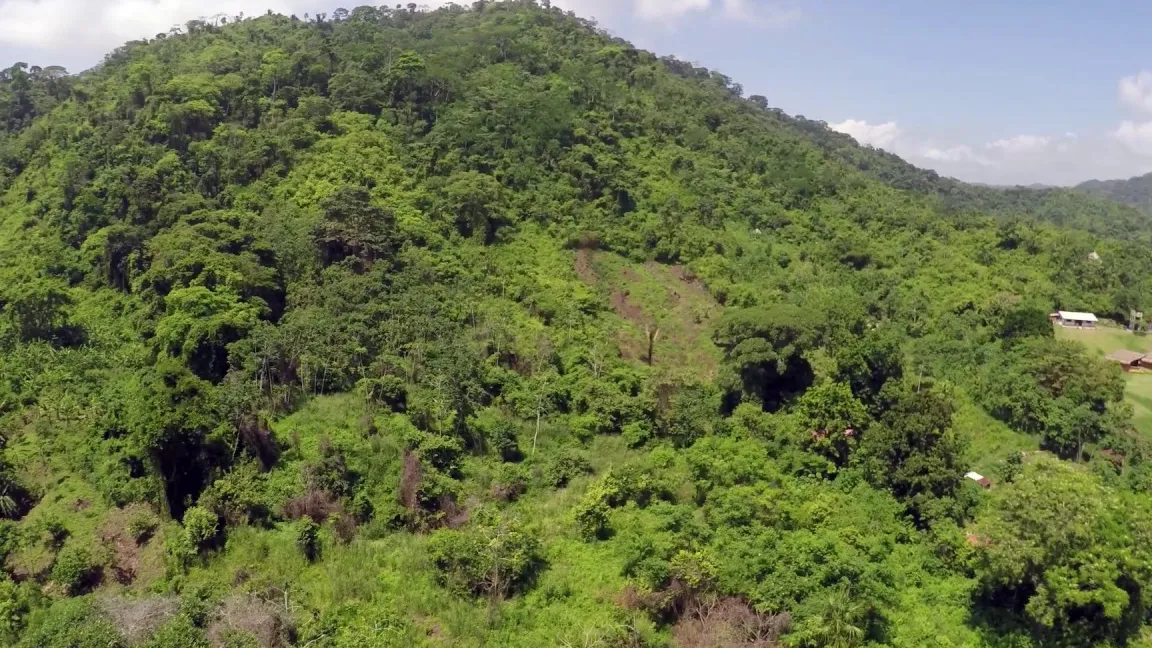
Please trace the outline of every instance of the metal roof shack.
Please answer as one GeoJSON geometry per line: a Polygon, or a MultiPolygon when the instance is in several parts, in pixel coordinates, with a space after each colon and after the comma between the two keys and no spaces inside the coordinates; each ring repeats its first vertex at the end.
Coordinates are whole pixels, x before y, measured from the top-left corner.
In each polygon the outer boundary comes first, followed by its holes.
{"type": "Polygon", "coordinates": [[[1126,371],[1131,369],[1140,368],[1148,355],[1147,353],[1123,350],[1120,350],[1108,355],[1106,359],[1113,362],[1119,363],[1126,371]]]}
{"type": "Polygon", "coordinates": [[[1068,327],[1095,328],[1099,320],[1094,314],[1083,312],[1060,311],[1053,314],[1055,320],[1059,322],[1062,326],[1068,327]]]}
{"type": "Polygon", "coordinates": [[[975,482],[985,489],[990,489],[992,485],[991,480],[976,472],[968,472],[964,477],[975,482]]]}

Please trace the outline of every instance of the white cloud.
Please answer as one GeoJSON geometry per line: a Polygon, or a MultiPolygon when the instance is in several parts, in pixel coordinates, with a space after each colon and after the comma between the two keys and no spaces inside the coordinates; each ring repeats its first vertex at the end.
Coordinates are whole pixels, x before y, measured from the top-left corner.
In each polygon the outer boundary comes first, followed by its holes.
{"type": "MultiPolygon", "coordinates": [[[[242,12],[251,16],[263,14],[269,10],[282,14],[330,13],[336,5],[330,0],[0,0],[0,47],[37,49],[49,52],[63,59],[86,58],[94,63],[106,52],[130,40],[148,38],[194,19],[222,14],[232,16],[242,12]]],[[[698,12],[715,12],[719,16],[767,25],[793,24],[801,15],[798,9],[781,8],[773,2],[765,4],[758,0],[554,0],[556,5],[587,17],[631,12],[645,21],[670,21],[698,12]]],[[[419,5],[435,7],[448,4],[453,0],[417,0],[419,5]]],[[[459,4],[468,4],[468,0],[454,0],[459,4]]]]}
{"type": "Polygon", "coordinates": [[[765,4],[757,0],[633,0],[635,14],[642,19],[657,21],[666,21],[678,19],[690,13],[716,11],[724,18],[761,26],[788,26],[800,21],[804,14],[797,6],[779,6],[775,4],[765,4]]]}
{"type": "Polygon", "coordinates": [[[770,5],[757,5],[751,0],[722,0],[722,12],[726,18],[763,26],[771,26],[782,27],[794,25],[803,19],[805,13],[798,7],[782,7],[770,5]]]}
{"type": "Polygon", "coordinates": [[[304,0],[0,0],[0,44],[34,47],[94,50],[101,53],[131,40],[150,37],[193,19],[221,14],[232,16],[242,12],[248,15],[260,15],[269,9],[283,13],[306,11],[311,2],[304,0]]]}
{"type": "Polygon", "coordinates": [[[635,13],[642,18],[651,19],[661,19],[678,18],[690,12],[707,10],[712,4],[711,0],[635,0],[635,13]]]}
{"type": "Polygon", "coordinates": [[[1119,84],[1119,98],[1122,104],[1144,112],[1152,112],[1152,72],[1142,71],[1135,75],[1122,78],[1119,84]]]}
{"type": "Polygon", "coordinates": [[[1015,137],[993,141],[985,145],[987,149],[996,150],[1005,154],[1023,154],[1039,152],[1047,149],[1053,138],[1045,136],[1029,135],[1019,135],[1015,137]]]}
{"type": "Polygon", "coordinates": [[[892,121],[878,124],[871,124],[864,120],[848,119],[842,122],[828,125],[831,129],[851,136],[861,144],[871,146],[875,148],[888,148],[903,134],[896,122],[892,121]]]}
{"type": "Polygon", "coordinates": [[[1152,122],[1142,122],[1124,121],[1111,135],[1134,153],[1144,156],[1152,156],[1152,122]]]}
{"type": "Polygon", "coordinates": [[[925,145],[919,152],[919,156],[929,160],[954,163],[973,163],[983,166],[992,166],[994,162],[978,154],[969,145],[959,145],[946,148],[941,148],[931,145],[925,145]]]}

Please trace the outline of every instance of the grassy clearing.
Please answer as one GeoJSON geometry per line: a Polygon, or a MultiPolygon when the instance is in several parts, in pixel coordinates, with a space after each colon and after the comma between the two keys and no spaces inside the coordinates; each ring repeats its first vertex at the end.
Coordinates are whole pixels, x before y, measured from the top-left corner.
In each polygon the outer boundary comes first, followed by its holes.
{"type": "MultiPolygon", "coordinates": [[[[1101,355],[1106,355],[1121,350],[1144,352],[1152,352],[1152,338],[1135,335],[1117,327],[1108,326],[1093,330],[1087,330],[1056,327],[1057,338],[1077,341],[1101,355]]],[[[1125,373],[1126,387],[1126,401],[1134,408],[1134,423],[1137,430],[1147,438],[1152,439],[1152,373],[1125,373]]]]}
{"type": "Polygon", "coordinates": [[[969,399],[962,399],[963,404],[954,418],[954,426],[957,432],[971,439],[970,461],[972,470],[985,475],[996,475],[996,467],[1011,454],[1021,452],[1033,452],[1039,450],[1039,444],[1036,438],[1015,431],[1002,422],[995,419],[969,399]]]}
{"type": "Polygon", "coordinates": [[[1090,349],[1105,355],[1121,350],[1144,352],[1152,352],[1152,339],[1145,336],[1138,336],[1118,327],[1110,326],[1102,326],[1096,329],[1082,329],[1068,328],[1057,326],[1055,330],[1057,339],[1073,340],[1080,342],[1090,349]]]}
{"type": "Polygon", "coordinates": [[[1133,420],[1136,428],[1147,438],[1152,439],[1152,374],[1129,374],[1125,377],[1127,381],[1126,390],[1126,401],[1133,407],[1134,413],[1133,420]]]}
{"type": "Polygon", "coordinates": [[[680,371],[688,371],[706,380],[716,376],[720,359],[719,351],[711,341],[712,328],[722,309],[704,285],[682,266],[671,266],[654,263],[636,264],[614,254],[597,252],[580,251],[576,260],[577,275],[584,281],[590,284],[612,305],[617,319],[618,341],[622,355],[630,360],[645,361],[647,356],[646,326],[655,326],[661,332],[654,346],[654,366],[680,371]]]}

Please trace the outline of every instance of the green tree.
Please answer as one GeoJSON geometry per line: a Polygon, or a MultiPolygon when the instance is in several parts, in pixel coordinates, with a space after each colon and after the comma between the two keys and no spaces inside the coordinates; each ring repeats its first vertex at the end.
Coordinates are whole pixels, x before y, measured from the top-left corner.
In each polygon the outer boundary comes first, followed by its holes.
{"type": "Polygon", "coordinates": [[[796,402],[796,408],[803,430],[803,445],[832,462],[837,467],[847,466],[851,453],[858,445],[861,437],[867,435],[870,417],[863,404],[856,400],[849,386],[842,383],[826,382],[810,389],[796,402]]]}
{"type": "Polygon", "coordinates": [[[1101,485],[1091,474],[1051,459],[1035,459],[1026,465],[1022,474],[1009,484],[996,488],[970,531],[978,546],[975,567],[986,602],[1011,611],[1041,639],[1089,646],[1108,641],[1122,644],[1137,634],[1149,609],[1147,589],[1152,582],[1147,545],[1143,543],[1151,527],[1141,504],[1101,485]]]}
{"type": "Polygon", "coordinates": [[[295,532],[296,538],[296,546],[309,562],[314,562],[320,558],[322,548],[319,533],[320,529],[319,526],[312,518],[305,516],[297,523],[297,527],[295,532]]]}
{"type": "Polygon", "coordinates": [[[866,637],[865,622],[867,606],[854,598],[850,589],[844,585],[818,599],[811,609],[810,616],[804,619],[796,631],[784,638],[789,645],[816,648],[853,648],[863,645],[866,637]]]}
{"type": "Polygon", "coordinates": [[[727,312],[713,337],[714,342],[724,351],[725,363],[732,392],[756,399],[768,411],[776,410],[786,401],[804,392],[811,384],[814,378],[812,368],[804,357],[805,350],[814,343],[815,330],[811,318],[799,308],[788,305],[778,305],[771,308],[739,309],[727,312]]]}
{"type": "Polygon", "coordinates": [[[940,515],[939,505],[945,505],[945,511],[954,515],[959,512],[949,505],[958,493],[966,468],[963,462],[969,442],[952,428],[955,405],[953,396],[942,387],[907,385],[894,404],[864,438],[858,455],[859,464],[870,482],[877,487],[890,490],[922,522],[940,515]]]}

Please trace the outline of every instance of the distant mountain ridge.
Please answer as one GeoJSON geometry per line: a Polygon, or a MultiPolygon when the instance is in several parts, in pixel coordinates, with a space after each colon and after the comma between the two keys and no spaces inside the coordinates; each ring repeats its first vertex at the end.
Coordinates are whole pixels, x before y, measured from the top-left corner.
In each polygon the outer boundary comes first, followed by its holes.
{"type": "Polygon", "coordinates": [[[1098,235],[1126,239],[1145,239],[1152,235],[1152,217],[1131,203],[1093,192],[1080,191],[1075,188],[1031,186],[999,187],[969,183],[941,175],[933,170],[920,168],[892,153],[860,144],[849,135],[832,130],[825,122],[789,116],[779,110],[769,109],[784,126],[800,132],[828,156],[853,167],[889,186],[935,198],[943,213],[991,215],[1002,221],[1037,221],[1091,232],[1098,235]]]}
{"type": "Polygon", "coordinates": [[[1075,189],[1101,196],[1120,203],[1141,208],[1152,208],[1152,173],[1121,180],[1092,180],[1077,185],[1075,189]]]}

